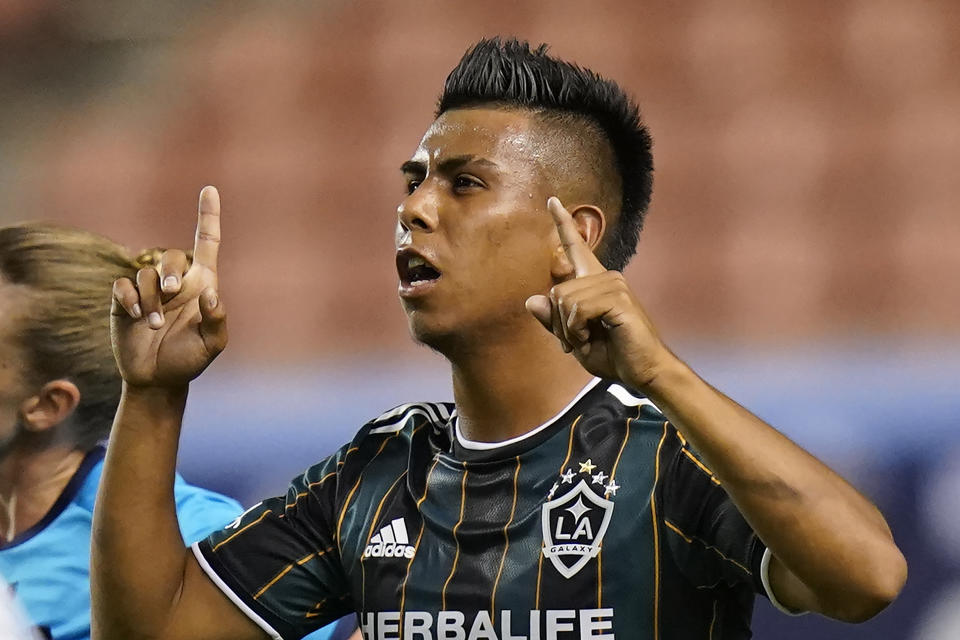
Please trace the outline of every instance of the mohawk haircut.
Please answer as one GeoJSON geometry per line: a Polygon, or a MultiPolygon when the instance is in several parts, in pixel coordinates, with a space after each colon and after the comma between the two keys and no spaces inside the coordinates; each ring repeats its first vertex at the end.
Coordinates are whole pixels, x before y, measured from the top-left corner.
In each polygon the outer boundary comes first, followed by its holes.
{"type": "Polygon", "coordinates": [[[573,115],[599,127],[612,149],[617,170],[621,179],[620,210],[614,227],[602,243],[599,258],[606,268],[622,271],[636,251],[636,246],[651,195],[653,166],[650,134],[641,120],[638,106],[616,83],[578,65],[547,55],[548,46],[544,43],[532,50],[528,42],[496,37],[482,40],[468,50],[447,78],[437,106],[436,117],[452,109],[489,105],[520,108],[547,115],[573,115]]]}

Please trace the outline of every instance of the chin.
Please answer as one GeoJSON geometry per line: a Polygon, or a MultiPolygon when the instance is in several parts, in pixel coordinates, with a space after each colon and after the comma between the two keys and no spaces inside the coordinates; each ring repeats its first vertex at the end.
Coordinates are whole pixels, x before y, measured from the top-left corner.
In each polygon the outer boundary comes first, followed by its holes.
{"type": "Polygon", "coordinates": [[[458,341],[459,335],[451,326],[447,326],[436,318],[432,318],[424,312],[407,310],[408,329],[414,341],[444,355],[450,352],[458,341]]]}
{"type": "Polygon", "coordinates": [[[414,341],[437,351],[442,351],[442,346],[451,342],[451,337],[447,331],[442,331],[434,327],[427,326],[423,323],[419,323],[410,318],[408,324],[411,336],[414,341]]]}

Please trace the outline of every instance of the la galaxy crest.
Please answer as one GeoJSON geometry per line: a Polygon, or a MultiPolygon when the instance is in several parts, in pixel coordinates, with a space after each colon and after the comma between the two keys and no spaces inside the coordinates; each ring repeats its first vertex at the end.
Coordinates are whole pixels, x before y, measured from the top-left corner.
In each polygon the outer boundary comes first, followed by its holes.
{"type": "Polygon", "coordinates": [[[579,462],[579,471],[575,472],[571,467],[561,473],[559,481],[554,484],[542,508],[541,519],[543,538],[543,554],[565,578],[570,578],[600,553],[602,540],[608,528],[615,504],[609,498],[615,496],[619,485],[593,463],[590,458],[583,462],[579,462]]]}

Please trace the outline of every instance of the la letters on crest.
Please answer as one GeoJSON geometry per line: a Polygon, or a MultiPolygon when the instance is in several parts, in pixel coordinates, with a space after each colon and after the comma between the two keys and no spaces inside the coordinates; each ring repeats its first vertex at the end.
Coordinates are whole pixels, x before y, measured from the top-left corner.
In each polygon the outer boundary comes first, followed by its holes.
{"type": "Polygon", "coordinates": [[[567,578],[572,577],[600,552],[600,545],[609,525],[614,506],[613,502],[598,495],[592,490],[583,478],[576,485],[562,496],[544,503],[542,510],[543,555],[549,559],[560,574],[567,578]]]}

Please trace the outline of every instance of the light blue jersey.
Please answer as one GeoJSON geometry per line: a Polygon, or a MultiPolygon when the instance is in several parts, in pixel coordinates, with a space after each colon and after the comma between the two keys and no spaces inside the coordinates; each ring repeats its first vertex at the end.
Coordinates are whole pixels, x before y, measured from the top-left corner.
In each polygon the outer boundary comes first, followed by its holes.
{"type": "MultiPolygon", "coordinates": [[[[4,579],[12,585],[17,599],[41,634],[54,640],[88,640],[90,635],[89,563],[93,508],[103,466],[104,449],[96,448],[87,455],[51,509],[42,520],[7,544],[0,546],[0,585],[4,579]]],[[[183,540],[189,545],[227,524],[244,510],[237,502],[222,495],[189,484],[177,475],[174,488],[177,512],[183,540]]],[[[308,636],[309,640],[329,640],[334,632],[334,623],[308,636]]],[[[356,625],[351,621],[337,628],[337,637],[345,637],[356,625]]]]}
{"type": "MultiPolygon", "coordinates": [[[[84,640],[90,637],[90,611],[89,576],[91,526],[94,503],[103,465],[104,449],[98,448],[88,454],[51,509],[41,521],[0,548],[0,574],[12,585],[17,597],[30,619],[45,634],[55,640],[84,640]]],[[[175,497],[182,535],[187,543],[196,540],[221,527],[242,511],[240,505],[230,498],[190,485],[178,476],[175,483],[175,497]]]]}

